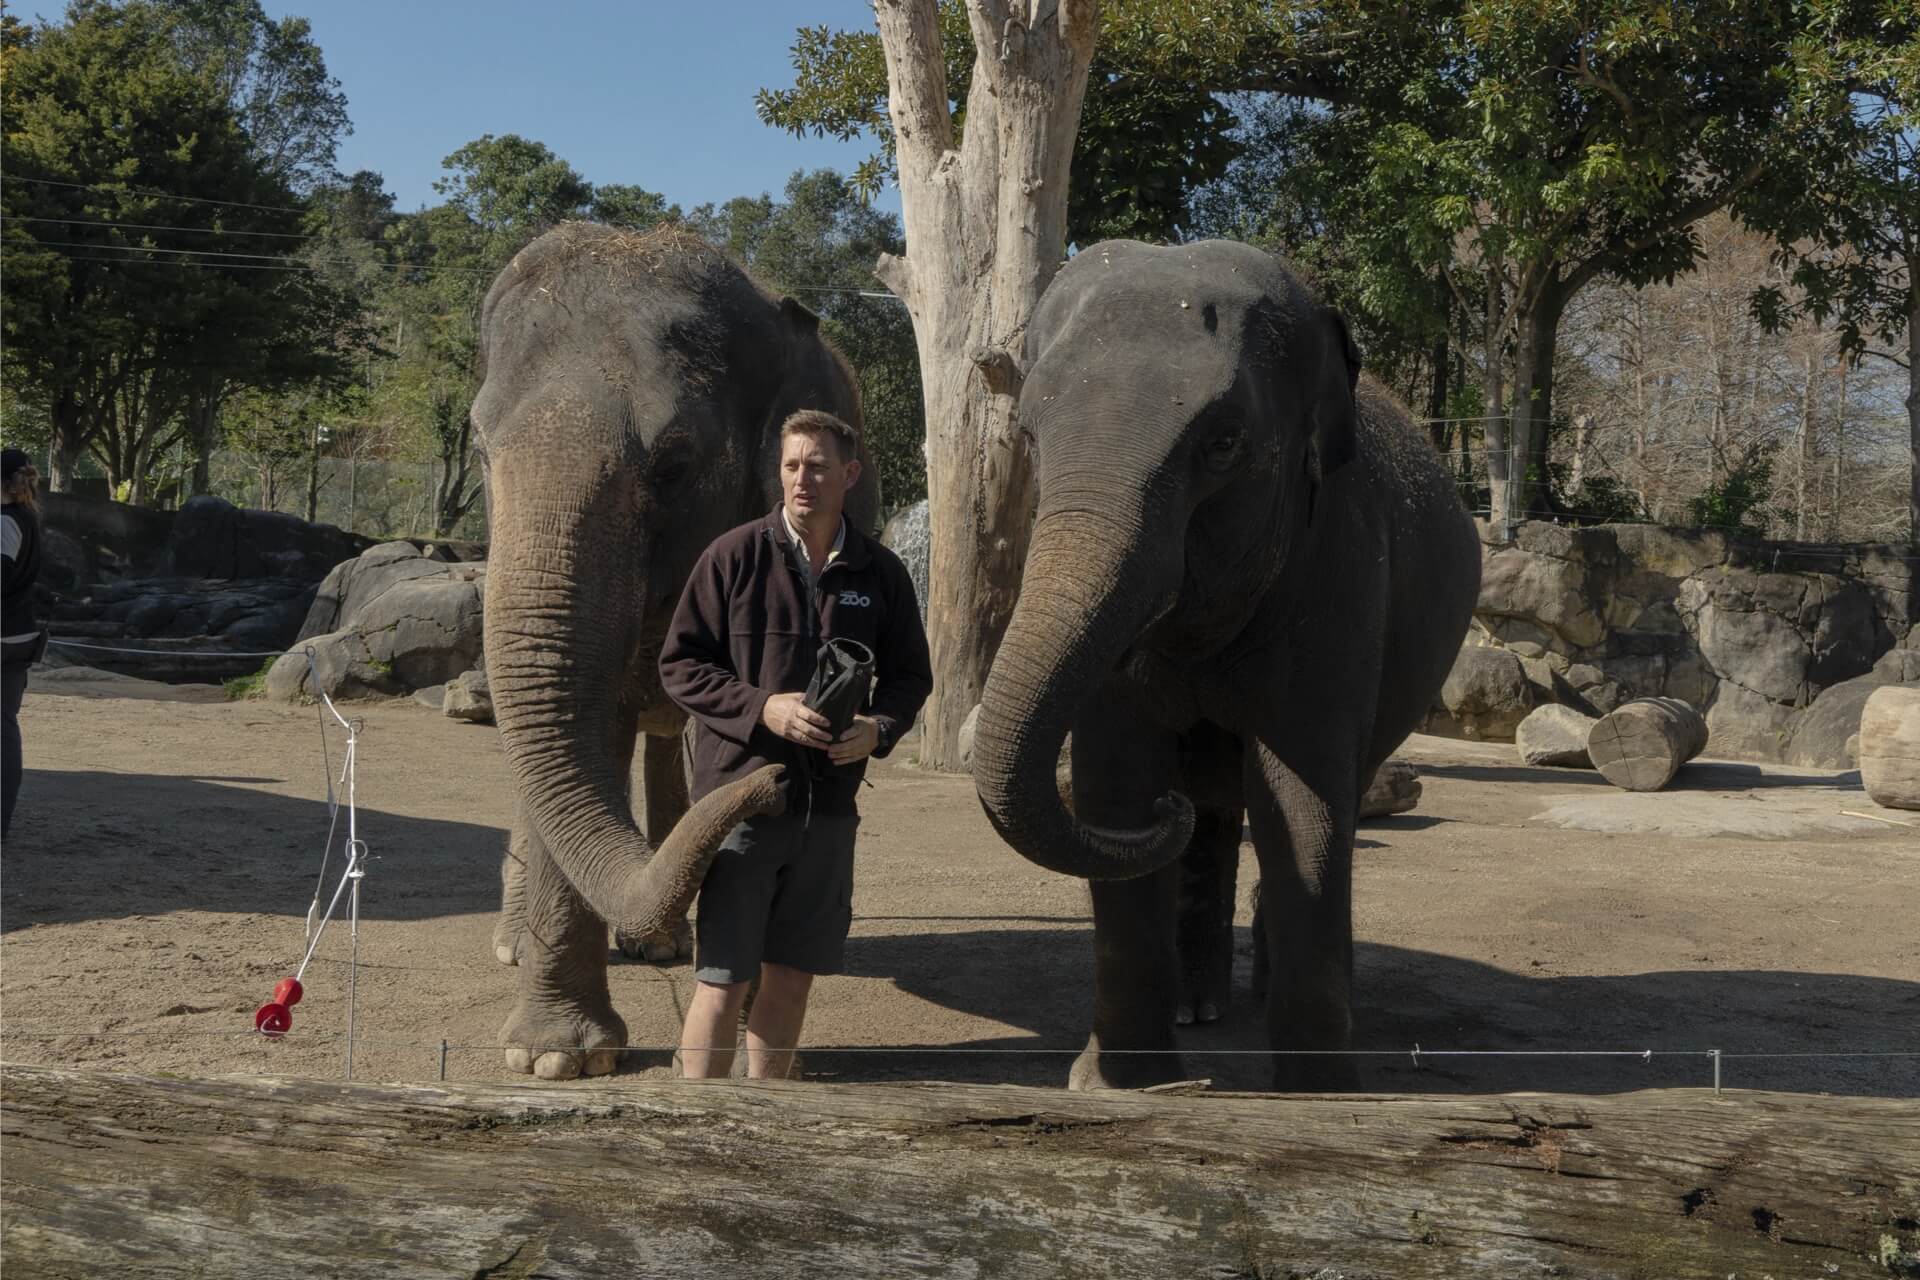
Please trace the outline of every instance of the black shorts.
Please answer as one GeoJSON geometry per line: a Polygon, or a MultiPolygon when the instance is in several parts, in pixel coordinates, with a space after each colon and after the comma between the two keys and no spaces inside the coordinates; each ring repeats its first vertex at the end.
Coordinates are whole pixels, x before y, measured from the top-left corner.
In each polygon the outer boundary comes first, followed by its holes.
{"type": "Polygon", "coordinates": [[[757,978],[762,962],[779,964],[817,975],[840,973],[851,919],[854,844],[859,818],[853,815],[783,815],[753,817],[737,825],[724,841],[703,882],[697,906],[695,977],[720,986],[757,978]]]}

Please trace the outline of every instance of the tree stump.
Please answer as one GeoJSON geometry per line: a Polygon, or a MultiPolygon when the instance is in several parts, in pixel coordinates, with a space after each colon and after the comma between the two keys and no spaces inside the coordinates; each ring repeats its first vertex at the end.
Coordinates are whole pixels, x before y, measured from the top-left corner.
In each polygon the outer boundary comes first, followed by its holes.
{"type": "Polygon", "coordinates": [[[1413,765],[1401,759],[1389,759],[1381,764],[1360,801],[1357,818],[1363,820],[1405,812],[1415,808],[1422,793],[1422,786],[1413,765]]]}
{"type": "Polygon", "coordinates": [[[1920,809],[1920,685],[1889,685],[1876,690],[1864,704],[1859,735],[1859,763],[1864,787],[1876,804],[1891,808],[1920,809]]]}
{"type": "Polygon", "coordinates": [[[1635,792],[1657,791],[1665,787],[1682,765],[1700,753],[1707,743],[1708,731],[1704,718],[1695,708],[1678,699],[1661,697],[1631,700],[1594,723],[1587,736],[1587,751],[1594,767],[1613,785],[1635,792]]]}

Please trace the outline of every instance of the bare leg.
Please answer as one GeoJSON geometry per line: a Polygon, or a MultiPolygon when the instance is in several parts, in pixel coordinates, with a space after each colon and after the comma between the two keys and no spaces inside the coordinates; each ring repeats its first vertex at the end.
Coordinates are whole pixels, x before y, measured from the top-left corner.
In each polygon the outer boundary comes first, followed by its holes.
{"type": "Polygon", "coordinates": [[[763,962],[758,991],[747,1024],[748,1076],[755,1079],[787,1079],[791,1070],[804,1021],[813,974],[784,965],[763,962]]]}
{"type": "Polygon", "coordinates": [[[714,984],[698,980],[684,1021],[679,1054],[681,1075],[691,1079],[728,1078],[732,1068],[742,1006],[746,1000],[750,983],[714,984]]]}

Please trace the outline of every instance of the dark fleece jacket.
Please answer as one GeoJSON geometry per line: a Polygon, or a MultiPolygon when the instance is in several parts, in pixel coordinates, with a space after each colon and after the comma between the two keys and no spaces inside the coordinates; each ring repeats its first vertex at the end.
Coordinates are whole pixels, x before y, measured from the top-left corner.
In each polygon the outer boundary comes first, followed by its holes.
{"type": "Polygon", "coordinates": [[[660,670],[664,692],[701,724],[694,749],[693,800],[772,762],[788,765],[789,799],[797,809],[820,813],[853,814],[866,762],[835,767],[823,751],[780,740],[760,722],[765,703],[772,694],[806,690],[820,648],[828,639],[850,639],[865,644],[875,655],[875,684],[866,710],[881,726],[880,757],[910,728],[932,685],[928,648],[910,576],[893,552],[848,524],[843,549],[822,571],[811,603],[804,570],[777,505],[769,515],[725,533],[704,552],[688,579],[661,651],[660,670]]]}

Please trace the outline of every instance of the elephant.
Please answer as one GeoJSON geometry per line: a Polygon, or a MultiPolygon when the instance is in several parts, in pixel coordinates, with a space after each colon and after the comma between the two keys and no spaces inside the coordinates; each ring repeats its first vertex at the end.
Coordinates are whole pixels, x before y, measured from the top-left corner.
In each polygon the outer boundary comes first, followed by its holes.
{"type": "MultiPolygon", "coordinates": [[[[524,247],[492,284],[479,319],[484,378],[471,410],[483,466],[491,545],[484,605],[484,649],[495,714],[516,791],[517,813],[503,870],[503,907],[494,938],[497,959],[519,965],[519,998],[503,1032],[508,1067],[549,1079],[612,1071],[627,1031],[607,992],[607,927],[625,952],[663,958],[689,949],[685,914],[719,845],[736,821],[781,805],[779,780],[758,773],[689,807],[680,736],[687,717],[663,695],[656,663],[665,632],[693,562],[718,535],[768,511],[778,499],[779,426],[794,411],[819,408],[861,426],[858,381],[804,305],[768,293],[717,249],[677,226],[641,232],[565,222],[524,247]],[[636,744],[643,737],[644,835],[634,819],[630,783],[636,744]]],[[[847,519],[872,530],[880,512],[876,470],[869,465],[847,505],[847,519]]]]}
{"type": "Polygon", "coordinates": [[[1250,246],[1216,241],[1166,247],[1119,241],[1093,245],[1067,261],[1042,297],[1028,326],[1016,419],[1035,450],[1039,492],[1020,596],[984,687],[971,758],[978,797],[999,835],[1034,864],[1091,881],[1097,985],[1090,1039],[1068,1074],[1072,1088],[1131,1087],[1177,1077],[1176,1022],[1217,1018],[1230,997],[1233,903],[1244,812],[1261,869],[1256,931],[1273,963],[1265,1009],[1270,1047],[1317,1054],[1273,1057],[1277,1088],[1328,1088],[1350,1083],[1352,973],[1351,862],[1357,804],[1372,773],[1423,719],[1457,654],[1477,598],[1481,555],[1477,534],[1439,457],[1391,395],[1364,375],[1345,321],[1280,261],[1250,246]],[[1055,786],[1056,758],[1071,732],[1071,808],[1055,786]]]}

